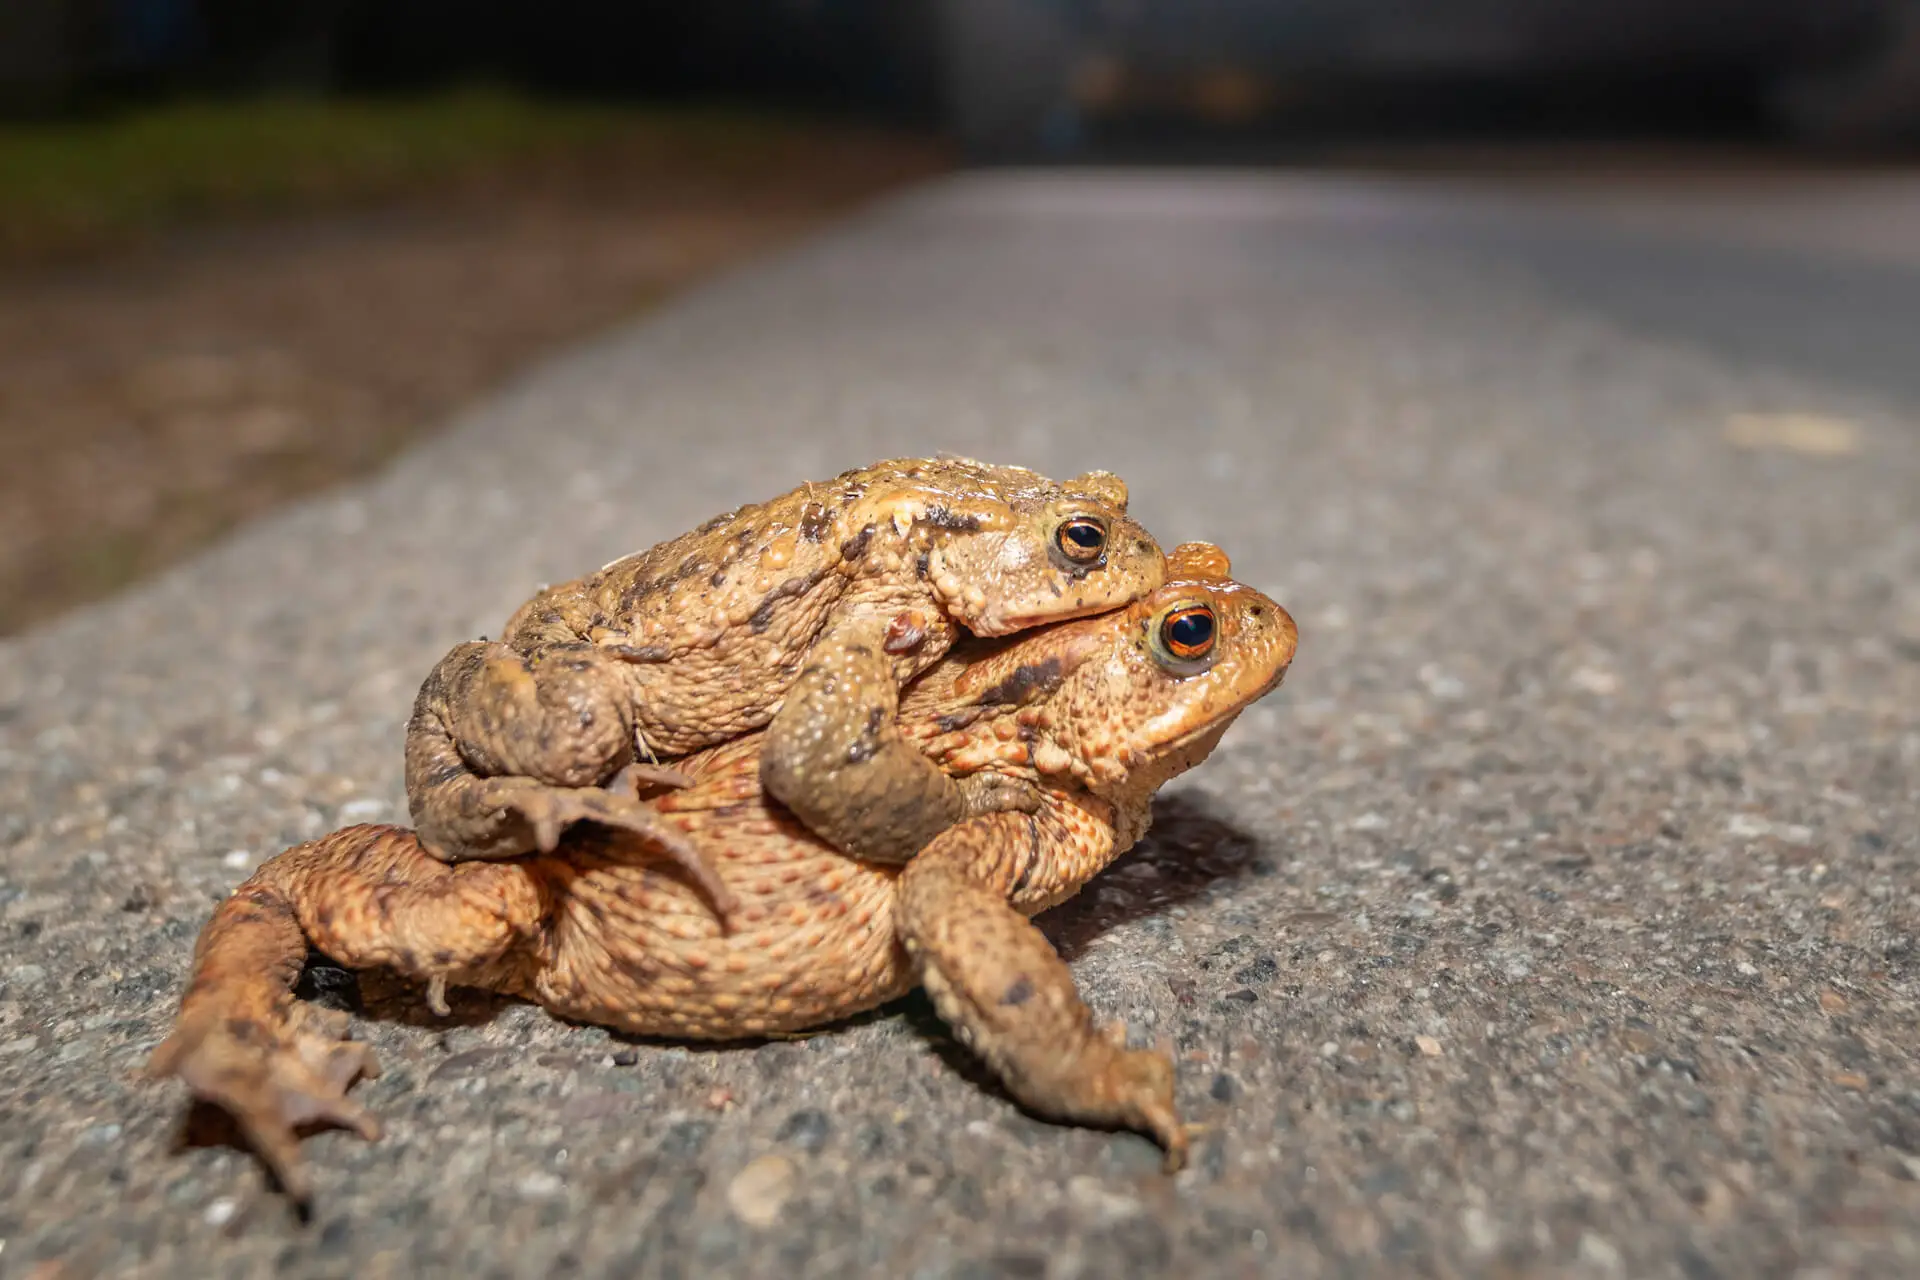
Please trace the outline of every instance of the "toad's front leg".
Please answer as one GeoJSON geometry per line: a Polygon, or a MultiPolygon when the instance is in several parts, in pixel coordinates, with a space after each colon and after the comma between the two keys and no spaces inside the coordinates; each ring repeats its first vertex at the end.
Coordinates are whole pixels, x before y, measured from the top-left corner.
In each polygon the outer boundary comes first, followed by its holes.
{"type": "Polygon", "coordinates": [[[1169,1171],[1184,1165],[1188,1140],[1174,1108],[1174,1065],[1164,1053],[1126,1049],[1123,1028],[1100,1028],[1074,986],[1070,970],[1036,927],[1008,903],[1007,893],[1021,871],[1009,849],[1030,849],[1037,843],[1024,816],[1004,815],[966,823],[938,838],[905,869],[897,885],[896,925],[926,990],[959,1039],[988,1063],[1017,1099],[1039,1113],[1069,1121],[1134,1128],[1154,1136],[1166,1150],[1169,1171]]]}
{"type": "Polygon", "coordinates": [[[1032,811],[1041,800],[1038,791],[1026,781],[985,772],[953,779],[904,740],[897,731],[898,688],[893,666],[881,643],[851,635],[821,639],[769,725],[762,757],[761,776],[766,792],[786,805],[817,835],[841,851],[875,861],[898,863],[911,859],[939,833],[971,817],[1008,810],[1032,811]]]}
{"type": "Polygon", "coordinates": [[[686,786],[684,775],[635,761],[633,716],[628,689],[617,673],[621,658],[587,644],[551,645],[532,658],[498,642],[460,644],[439,663],[420,690],[406,733],[406,781],[411,813],[424,848],[443,861],[495,860],[554,850],[565,828],[586,820],[644,837],[627,847],[656,852],[682,867],[724,919],[737,903],[704,853],[635,794],[644,785],[686,786]]]}
{"type": "Polygon", "coordinates": [[[151,1056],[149,1073],[182,1078],[196,1096],[228,1111],[292,1197],[305,1202],[311,1191],[298,1154],[298,1128],[320,1124],[341,1124],[372,1140],[381,1130],[373,1115],[344,1095],[357,1078],[379,1074],[369,1047],[345,1039],[346,1017],[295,1001],[291,991],[310,947],[351,968],[389,967],[432,984],[436,993],[446,978],[492,965],[544,919],[536,880],[522,866],[479,863],[450,867],[426,855],[411,832],[392,827],[358,826],[294,848],[270,860],[217,908],[196,945],[193,977],[172,1032],[151,1056]]]}

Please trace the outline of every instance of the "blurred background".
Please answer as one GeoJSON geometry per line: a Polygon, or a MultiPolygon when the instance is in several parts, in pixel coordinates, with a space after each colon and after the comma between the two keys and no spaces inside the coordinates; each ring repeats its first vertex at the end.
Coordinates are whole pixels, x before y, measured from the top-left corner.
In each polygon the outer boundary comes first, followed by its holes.
{"type": "Polygon", "coordinates": [[[1568,169],[1716,172],[1899,168],[1920,142],[1920,0],[974,0],[705,0],[701,3],[465,0],[3,0],[0,4],[0,436],[10,462],[0,483],[0,633],[14,631],[151,573],[251,515],[371,467],[531,361],[899,187],[968,164],[1106,164],[1568,169]]]}

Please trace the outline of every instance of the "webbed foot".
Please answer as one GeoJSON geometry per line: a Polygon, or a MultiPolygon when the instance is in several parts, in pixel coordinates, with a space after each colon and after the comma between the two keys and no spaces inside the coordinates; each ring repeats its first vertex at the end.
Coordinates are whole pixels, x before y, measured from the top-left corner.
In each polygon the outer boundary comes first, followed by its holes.
{"type": "Polygon", "coordinates": [[[662,818],[656,811],[630,794],[604,788],[568,788],[535,784],[517,787],[503,798],[503,804],[528,822],[541,853],[554,852],[566,828],[583,820],[641,836],[649,852],[658,852],[686,872],[724,923],[739,905],[736,896],[727,888],[712,861],[680,831],[662,818]]]}
{"type": "Polygon", "coordinates": [[[1171,1057],[1163,1050],[1128,1050],[1125,1023],[1112,1023],[1103,1028],[1103,1036],[1113,1051],[1104,1061],[1093,1065],[1084,1083],[1086,1091],[1095,1098],[1107,1101],[1113,1113],[1128,1127],[1152,1136],[1165,1151],[1164,1168],[1169,1174],[1183,1168],[1188,1158],[1189,1130],[1178,1117],[1174,1098],[1176,1070],[1171,1057]]]}
{"type": "Polygon", "coordinates": [[[175,1028],[150,1058],[146,1071],[154,1078],[178,1076],[198,1098],[218,1105],[234,1118],[256,1153],[267,1164],[289,1196],[303,1205],[311,1200],[311,1189],[299,1153],[299,1128],[326,1125],[348,1128],[369,1141],[381,1136],[381,1124],[370,1111],[344,1095],[356,1079],[378,1077],[379,1068],[369,1045],[345,1039],[349,1020],[346,1014],[295,1004],[281,1020],[271,1022],[257,1018],[209,1016],[175,1028]]]}

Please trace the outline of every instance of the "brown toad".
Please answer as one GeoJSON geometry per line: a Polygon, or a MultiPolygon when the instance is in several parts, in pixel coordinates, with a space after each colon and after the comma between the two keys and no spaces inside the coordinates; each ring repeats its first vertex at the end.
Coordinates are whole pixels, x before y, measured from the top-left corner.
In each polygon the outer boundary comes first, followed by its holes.
{"type": "Polygon", "coordinates": [[[988,813],[947,829],[906,865],[863,862],[838,854],[762,793],[759,756],[769,735],[752,734],[686,760],[693,785],[651,801],[659,816],[721,865],[742,900],[730,933],[677,865],[638,865],[628,832],[574,831],[554,855],[448,865],[431,858],[409,830],[353,826],[274,857],[217,909],[196,947],[195,972],[174,1030],[151,1063],[232,1112],[291,1194],[307,1194],[294,1126],[325,1120],[377,1137],[378,1123],[345,1090],[375,1067],[366,1045],[342,1040],[346,1018],[297,1003],[290,993],[310,946],[352,968],[388,967],[427,983],[437,1006],[448,983],[520,995],[564,1016],[645,1034],[722,1039],[816,1027],[926,986],[939,1012],[1030,1109],[1066,1120],[1139,1128],[1158,1138],[1177,1167],[1187,1140],[1174,1108],[1172,1062],[1162,1053],[1127,1049],[1117,1029],[1097,1027],[1066,966],[1027,918],[1069,897],[1145,833],[1153,791],[1206,757],[1240,711],[1279,685],[1295,652],[1294,622],[1274,601],[1226,578],[1226,558],[1207,544],[1187,544],[1171,558],[1169,583],[1129,608],[1015,638],[966,644],[906,690],[898,719],[902,740],[950,775],[1022,777],[1045,798],[1035,813],[988,813]]]}
{"type": "Polygon", "coordinates": [[[948,458],[887,461],[724,514],[683,536],[541,592],[514,614],[501,640],[458,645],[424,682],[407,730],[406,759],[410,809],[423,846],[441,860],[496,859],[554,847],[563,828],[582,819],[647,834],[690,869],[723,913],[733,900],[690,844],[662,825],[640,797],[642,787],[685,781],[657,763],[766,727],[759,753],[766,789],[834,847],[869,859],[905,861],[940,830],[971,815],[1037,804],[1030,785],[994,773],[951,779],[901,740],[892,725],[900,685],[935,663],[964,632],[990,637],[1126,605],[1161,584],[1165,561],[1155,541],[1126,514],[1127,486],[1114,474],[1093,471],[1062,485],[1026,469],[948,458]]]}

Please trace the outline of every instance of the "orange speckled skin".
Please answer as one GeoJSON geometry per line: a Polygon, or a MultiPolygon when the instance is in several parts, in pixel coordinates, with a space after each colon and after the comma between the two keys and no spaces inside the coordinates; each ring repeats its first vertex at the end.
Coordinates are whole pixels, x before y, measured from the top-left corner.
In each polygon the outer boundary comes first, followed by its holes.
{"type": "Polygon", "coordinates": [[[1155,789],[1205,758],[1239,711],[1280,684],[1295,651],[1294,622],[1275,602],[1226,578],[1226,558],[1208,544],[1188,544],[1171,558],[1169,583],[1126,609],[1005,640],[968,642],[907,689],[898,713],[902,741],[950,774],[1024,776],[1044,797],[1037,812],[984,814],[943,832],[906,866],[857,861],[833,850],[763,792],[758,762],[765,735],[750,735],[684,760],[692,784],[651,801],[658,817],[709,855],[739,900],[727,929],[678,866],[643,862],[628,833],[577,830],[555,854],[502,862],[439,863],[403,828],[354,826],[272,859],[217,912],[196,951],[196,972],[175,1030],[153,1064],[238,1114],[290,1190],[303,1188],[289,1116],[334,1119],[365,1131],[372,1121],[343,1095],[365,1051],[300,1021],[289,990],[308,944],[352,968],[389,967],[442,988],[447,982],[519,994],[565,1016],[645,1034],[721,1039],[820,1026],[925,985],[940,1012],[1030,1108],[1066,1119],[1138,1127],[1160,1138],[1177,1164],[1186,1142],[1172,1105],[1172,1062],[1095,1025],[1066,968],[1027,918],[1073,894],[1145,832],[1155,789]],[[1166,620],[1198,605],[1213,620],[1212,644],[1203,658],[1184,660],[1167,650],[1166,620]]]}
{"type": "Polygon", "coordinates": [[[1093,471],[1062,485],[1028,470],[961,459],[887,461],[724,514],[688,534],[541,592],[516,613],[500,641],[458,645],[424,682],[407,734],[407,782],[413,820],[427,849],[448,862],[551,850],[563,828],[584,819],[645,834],[703,877],[711,902],[720,891],[694,851],[655,823],[637,788],[680,779],[646,766],[767,727],[761,767],[769,790],[838,850],[903,861],[941,829],[973,814],[1034,805],[1032,788],[1003,778],[949,779],[877,725],[892,722],[900,685],[934,664],[963,633],[989,637],[1122,606],[1157,587],[1165,575],[1160,547],[1126,512],[1127,488],[1115,475],[1093,471]]]}

